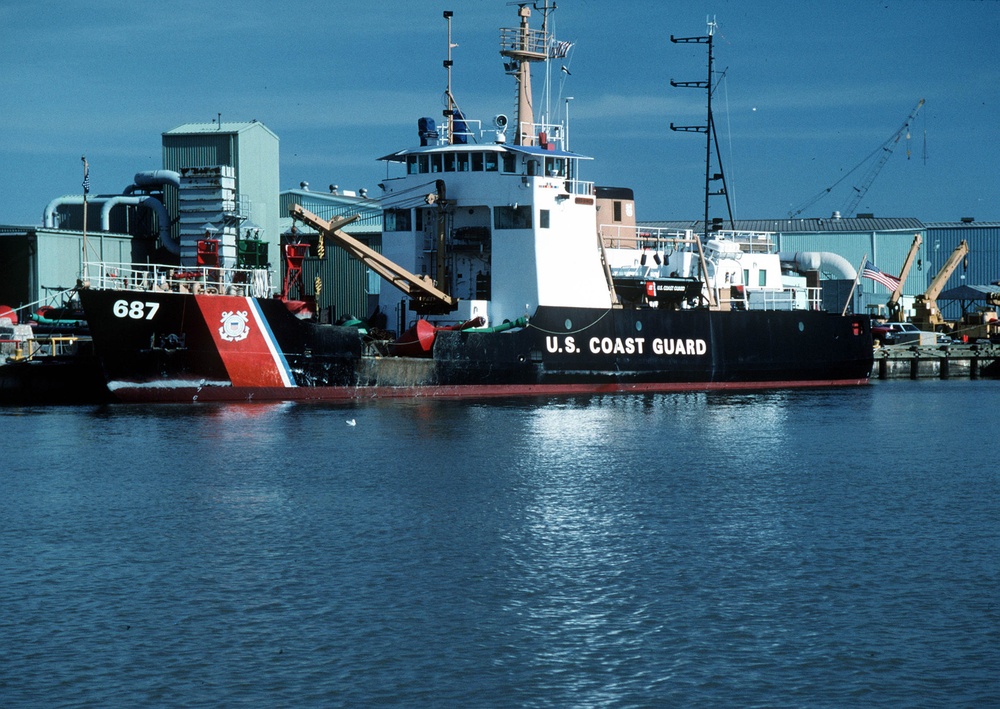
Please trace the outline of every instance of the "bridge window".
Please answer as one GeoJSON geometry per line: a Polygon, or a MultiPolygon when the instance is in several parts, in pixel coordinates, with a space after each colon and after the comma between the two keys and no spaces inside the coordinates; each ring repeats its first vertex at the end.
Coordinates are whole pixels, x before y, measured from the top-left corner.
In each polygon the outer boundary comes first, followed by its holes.
{"type": "Polygon", "coordinates": [[[417,156],[413,155],[409,155],[407,158],[407,170],[408,174],[418,174],[419,169],[418,164],[417,156]]]}
{"type": "Polygon", "coordinates": [[[468,153],[458,153],[456,157],[457,157],[457,170],[460,172],[470,171],[470,157],[468,153]]]}
{"type": "Polygon", "coordinates": [[[386,209],[384,212],[384,231],[389,232],[410,231],[412,223],[411,218],[411,211],[408,209],[386,209]]]}
{"type": "Polygon", "coordinates": [[[444,165],[444,172],[455,172],[455,154],[451,153],[443,155],[444,165]]]}
{"type": "Polygon", "coordinates": [[[485,158],[485,171],[498,171],[498,159],[496,153],[486,153],[485,158]]]}
{"type": "Polygon", "coordinates": [[[430,164],[432,173],[437,173],[442,172],[442,155],[438,153],[430,156],[431,159],[430,164]]]}
{"type": "Polygon", "coordinates": [[[546,175],[552,177],[561,176],[559,177],[564,177],[566,173],[565,166],[565,160],[557,158],[545,158],[545,165],[546,175]]]}
{"type": "Polygon", "coordinates": [[[428,155],[419,155],[418,158],[419,169],[419,173],[426,173],[429,171],[428,166],[428,155]]]}
{"type": "Polygon", "coordinates": [[[484,163],[482,153],[477,152],[471,155],[472,159],[472,171],[483,171],[483,167],[484,163]]]}
{"type": "Polygon", "coordinates": [[[512,153],[504,153],[502,159],[503,163],[502,168],[503,173],[514,173],[516,170],[516,156],[512,153]]]}
{"type": "Polygon", "coordinates": [[[530,229],[532,226],[532,208],[529,204],[524,206],[500,207],[494,208],[494,225],[496,229],[530,229]]]}

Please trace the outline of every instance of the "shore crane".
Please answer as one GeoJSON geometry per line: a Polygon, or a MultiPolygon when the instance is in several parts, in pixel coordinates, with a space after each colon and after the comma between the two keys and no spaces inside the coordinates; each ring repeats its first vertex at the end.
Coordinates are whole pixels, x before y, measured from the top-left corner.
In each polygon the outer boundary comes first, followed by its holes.
{"type": "Polygon", "coordinates": [[[968,242],[962,239],[924,293],[916,296],[914,304],[914,314],[910,321],[920,328],[935,331],[946,324],[940,313],[937,304],[937,299],[947,281],[969,252],[968,242]]]}
{"type": "Polygon", "coordinates": [[[922,243],[922,238],[919,233],[914,235],[914,239],[909,250],[899,277],[899,282],[886,304],[889,322],[904,322],[903,312],[900,301],[902,296],[902,291],[916,256],[922,243]]]}
{"type": "Polygon", "coordinates": [[[844,180],[870,161],[872,157],[882,151],[878,159],[870,168],[858,186],[853,188],[854,192],[846,207],[842,210],[845,215],[852,214],[888,160],[903,135],[909,138],[909,130],[911,125],[924,104],[925,100],[921,98],[900,127],[886,140],[847,173],[829,187],[817,194],[794,211],[789,212],[789,218],[794,218],[828,194],[844,180]]]}

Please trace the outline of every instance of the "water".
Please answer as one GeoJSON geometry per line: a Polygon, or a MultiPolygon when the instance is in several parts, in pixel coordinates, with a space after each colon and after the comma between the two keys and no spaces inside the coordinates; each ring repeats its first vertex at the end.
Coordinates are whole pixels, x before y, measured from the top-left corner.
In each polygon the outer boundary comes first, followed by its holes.
{"type": "Polygon", "coordinates": [[[185,406],[0,409],[6,449],[0,492],[0,706],[439,706],[555,707],[764,706],[770,707],[987,706],[1000,704],[1000,479],[997,462],[997,382],[908,381],[829,391],[633,396],[470,402],[409,401],[338,405],[185,406]]]}

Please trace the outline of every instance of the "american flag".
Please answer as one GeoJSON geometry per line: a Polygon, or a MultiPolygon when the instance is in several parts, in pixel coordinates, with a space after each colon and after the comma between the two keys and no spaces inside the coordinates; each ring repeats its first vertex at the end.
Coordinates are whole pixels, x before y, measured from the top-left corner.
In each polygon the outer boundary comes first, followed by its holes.
{"type": "Polygon", "coordinates": [[[867,278],[871,279],[881,284],[890,290],[894,292],[900,283],[899,279],[883,272],[877,268],[874,264],[866,263],[861,272],[861,276],[867,278]]]}
{"type": "Polygon", "coordinates": [[[83,161],[84,169],[84,177],[82,185],[85,195],[89,194],[90,188],[89,165],[85,157],[82,157],[81,160],[83,161]]]}

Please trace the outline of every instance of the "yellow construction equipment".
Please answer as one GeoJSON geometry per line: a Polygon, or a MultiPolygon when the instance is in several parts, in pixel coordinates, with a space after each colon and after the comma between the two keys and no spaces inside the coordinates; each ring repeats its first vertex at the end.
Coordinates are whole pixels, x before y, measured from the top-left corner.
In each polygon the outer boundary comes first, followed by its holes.
{"type": "Polygon", "coordinates": [[[903,288],[914,260],[922,243],[922,236],[918,233],[916,233],[907,256],[904,262],[899,278],[899,283],[891,295],[886,305],[888,314],[888,320],[891,322],[903,322],[904,320],[902,309],[900,302],[903,288]]]}
{"type": "Polygon", "coordinates": [[[949,257],[924,293],[916,296],[914,304],[914,315],[909,319],[922,330],[928,330],[933,331],[947,324],[942,317],[937,306],[937,298],[949,278],[961,262],[967,255],[969,250],[967,241],[962,240],[949,257]]]}

